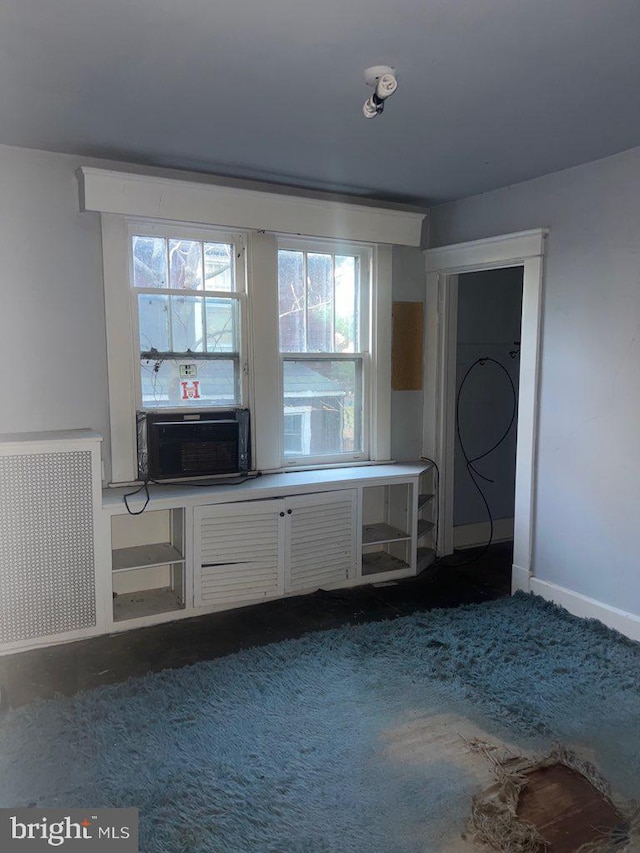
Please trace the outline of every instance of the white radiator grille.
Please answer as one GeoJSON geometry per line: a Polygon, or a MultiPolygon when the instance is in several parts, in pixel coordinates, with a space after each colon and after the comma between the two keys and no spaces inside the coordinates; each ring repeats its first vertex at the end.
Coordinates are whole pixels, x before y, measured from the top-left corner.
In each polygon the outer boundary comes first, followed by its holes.
{"type": "Polygon", "coordinates": [[[47,636],[94,626],[96,622],[91,453],[86,451],[0,456],[0,642],[5,643],[47,636]]]}

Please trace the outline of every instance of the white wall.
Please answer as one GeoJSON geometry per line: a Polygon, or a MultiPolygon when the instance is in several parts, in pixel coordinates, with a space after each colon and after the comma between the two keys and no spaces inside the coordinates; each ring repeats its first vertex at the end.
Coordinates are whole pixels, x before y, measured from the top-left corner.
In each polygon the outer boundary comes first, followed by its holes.
{"type": "Polygon", "coordinates": [[[1,294],[0,327],[0,433],[90,427],[106,435],[108,426],[107,374],[100,227],[98,214],[79,213],[76,169],[82,161],[78,158],[0,146],[0,282],[1,294]]]}
{"type": "Polygon", "coordinates": [[[640,147],[617,156],[433,209],[431,227],[432,247],[538,227],[549,227],[545,269],[538,453],[533,567],[536,577],[630,613],[640,615],[640,572],[638,568],[638,513],[640,505],[640,219],[640,147]]]}
{"type": "MultiPolygon", "coordinates": [[[[423,391],[391,391],[391,458],[397,460],[414,460],[419,459],[422,449],[423,391]]],[[[425,298],[426,282],[424,256],[420,248],[394,246],[392,253],[392,301],[424,302],[425,298]]]]}

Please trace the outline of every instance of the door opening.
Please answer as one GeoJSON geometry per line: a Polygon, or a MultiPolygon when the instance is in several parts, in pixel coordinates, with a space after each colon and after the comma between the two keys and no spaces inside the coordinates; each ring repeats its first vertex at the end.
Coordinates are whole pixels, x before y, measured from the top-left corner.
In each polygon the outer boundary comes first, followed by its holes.
{"type": "Polygon", "coordinates": [[[522,304],[523,266],[460,274],[458,278],[456,341],[456,387],[453,514],[453,545],[455,550],[480,547],[479,557],[492,543],[513,540],[515,499],[516,448],[522,304]]]}
{"type": "Polygon", "coordinates": [[[529,591],[531,578],[535,503],[535,478],[538,378],[542,301],[543,259],[547,229],[537,229],[430,249],[425,252],[427,280],[424,372],[425,376],[423,456],[436,462],[440,473],[438,493],[438,555],[442,557],[454,551],[454,482],[456,431],[455,419],[456,399],[456,356],[458,281],[463,274],[517,267],[523,270],[518,394],[512,577],[512,591],[519,589],[529,591]]]}

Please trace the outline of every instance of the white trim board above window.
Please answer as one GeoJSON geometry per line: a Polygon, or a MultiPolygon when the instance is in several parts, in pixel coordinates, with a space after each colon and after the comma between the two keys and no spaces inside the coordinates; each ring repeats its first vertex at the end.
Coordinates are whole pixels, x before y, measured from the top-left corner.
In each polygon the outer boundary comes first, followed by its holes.
{"type": "Polygon", "coordinates": [[[82,210],[95,212],[214,225],[243,229],[376,243],[419,246],[425,214],[345,202],[324,200],[264,191],[240,189],[214,184],[147,176],[86,167],[78,169],[82,210]]]}

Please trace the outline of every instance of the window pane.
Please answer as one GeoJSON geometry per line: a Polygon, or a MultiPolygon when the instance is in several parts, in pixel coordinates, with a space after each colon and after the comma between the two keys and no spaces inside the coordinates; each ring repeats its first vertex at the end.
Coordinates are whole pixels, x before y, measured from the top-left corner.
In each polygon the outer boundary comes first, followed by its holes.
{"type": "Polygon", "coordinates": [[[301,352],[306,350],[305,339],[305,294],[303,252],[280,250],[278,254],[279,310],[280,347],[281,352],[301,352]]]}
{"type": "MultiPolygon", "coordinates": [[[[305,410],[303,417],[308,419],[303,429],[308,429],[309,445],[307,455],[314,456],[331,455],[360,451],[362,447],[362,376],[360,360],[339,361],[327,359],[309,361],[305,360],[286,359],[283,365],[285,430],[288,416],[305,410]]],[[[287,438],[285,434],[285,455],[294,455],[294,451],[287,450],[287,438]]]]}
{"type": "Polygon", "coordinates": [[[230,291],[235,291],[233,246],[227,244],[209,243],[205,242],[203,246],[204,252],[204,265],[205,289],[209,290],[230,291]]]}
{"type": "Polygon", "coordinates": [[[138,294],[139,329],[140,337],[140,352],[147,352],[153,349],[161,352],[170,350],[169,321],[169,297],[165,295],[147,294],[138,294]]]}
{"type": "Polygon", "coordinates": [[[171,289],[185,289],[196,290],[203,289],[202,245],[199,241],[179,240],[169,240],[169,280],[171,289]]]}
{"type": "Polygon", "coordinates": [[[357,267],[357,258],[352,256],[335,256],[335,352],[355,352],[359,350],[358,308],[359,301],[357,267]]]}
{"type": "Polygon", "coordinates": [[[285,455],[295,454],[299,455],[304,453],[304,429],[306,417],[306,412],[289,414],[285,413],[284,420],[284,449],[285,455]]]}
{"type": "Polygon", "coordinates": [[[204,348],[203,332],[204,328],[204,311],[203,300],[196,296],[171,296],[172,351],[177,352],[201,352],[204,348]]]}
{"type": "Polygon", "coordinates": [[[238,345],[237,324],[238,304],[236,299],[226,299],[206,298],[206,347],[208,352],[238,352],[238,345]]]}
{"type": "Polygon", "coordinates": [[[146,288],[167,286],[167,265],[166,242],[164,238],[160,238],[144,236],[133,236],[132,241],[133,269],[133,281],[134,287],[146,288]]]}
{"type": "Polygon", "coordinates": [[[195,359],[188,361],[181,359],[154,360],[150,359],[141,359],[142,405],[149,408],[168,407],[228,406],[240,403],[239,363],[237,359],[215,359],[211,360],[195,359]],[[180,370],[181,365],[190,367],[188,371],[180,370]]]}
{"type": "Polygon", "coordinates": [[[308,302],[307,317],[307,346],[305,351],[312,352],[331,352],[333,348],[333,257],[329,254],[308,253],[307,258],[307,298],[308,302]]]}

